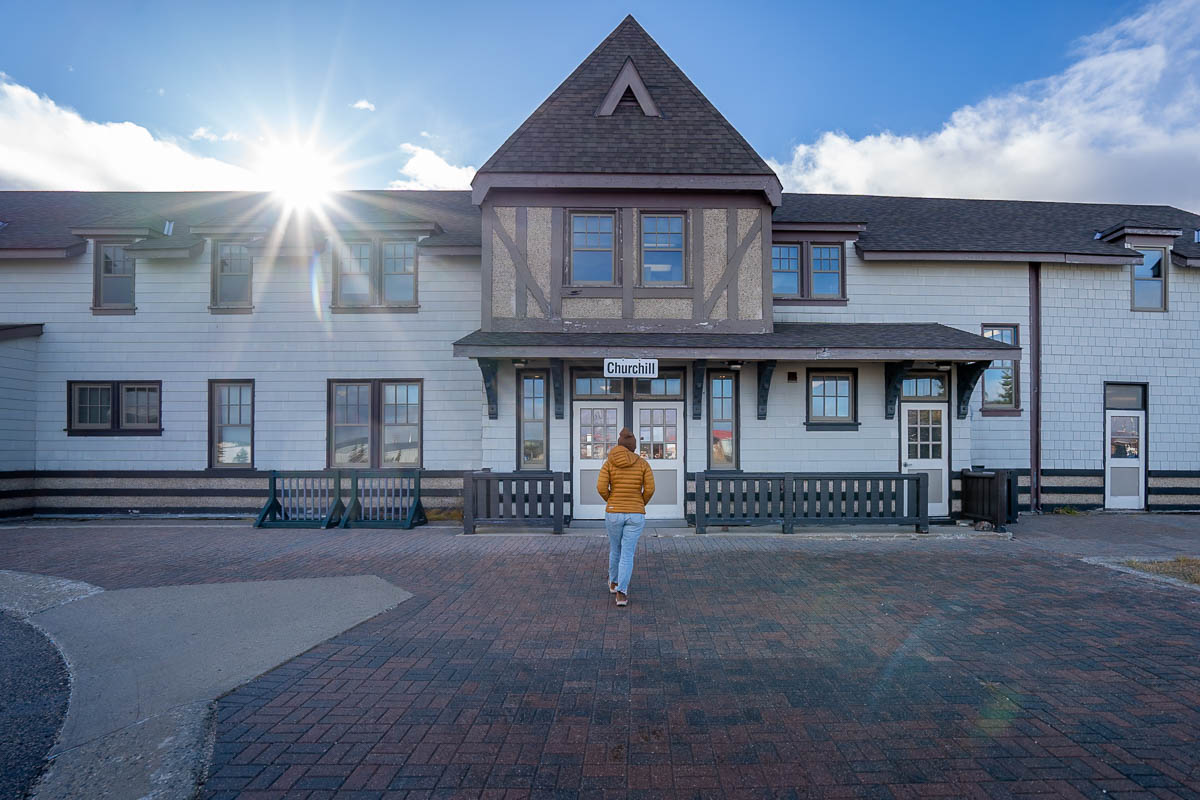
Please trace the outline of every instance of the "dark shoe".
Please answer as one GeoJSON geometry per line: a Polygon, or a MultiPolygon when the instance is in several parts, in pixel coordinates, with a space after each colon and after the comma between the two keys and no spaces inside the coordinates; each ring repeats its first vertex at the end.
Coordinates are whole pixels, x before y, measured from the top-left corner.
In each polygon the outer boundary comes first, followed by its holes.
{"type": "Polygon", "coordinates": [[[628,602],[628,598],[626,594],[619,591],[615,591],[616,599],[616,605],[620,607],[627,606],[628,602]]]}
{"type": "Polygon", "coordinates": [[[616,593],[617,589],[617,583],[613,582],[609,582],[608,587],[610,593],[616,593]]]}

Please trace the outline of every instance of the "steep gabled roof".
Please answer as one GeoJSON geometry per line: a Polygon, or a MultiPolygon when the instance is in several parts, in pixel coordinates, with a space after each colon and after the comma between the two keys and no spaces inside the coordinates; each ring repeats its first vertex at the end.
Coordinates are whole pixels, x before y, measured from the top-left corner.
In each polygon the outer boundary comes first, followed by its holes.
{"type": "Polygon", "coordinates": [[[478,173],[629,173],[679,175],[774,175],[773,171],[717,109],[706,98],[631,15],[626,18],[523,123],[480,169],[478,173]],[[623,69],[628,76],[627,61],[633,64],[660,115],[646,115],[634,104],[630,113],[597,114],[623,69]]]}

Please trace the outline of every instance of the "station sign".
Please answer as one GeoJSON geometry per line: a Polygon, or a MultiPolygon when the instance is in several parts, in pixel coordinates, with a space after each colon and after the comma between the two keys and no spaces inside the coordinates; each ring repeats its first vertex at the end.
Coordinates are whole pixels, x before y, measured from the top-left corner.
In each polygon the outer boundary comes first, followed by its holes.
{"type": "Polygon", "coordinates": [[[603,377],[608,378],[658,378],[658,359],[650,358],[645,359],[625,358],[604,358],[603,377]]]}

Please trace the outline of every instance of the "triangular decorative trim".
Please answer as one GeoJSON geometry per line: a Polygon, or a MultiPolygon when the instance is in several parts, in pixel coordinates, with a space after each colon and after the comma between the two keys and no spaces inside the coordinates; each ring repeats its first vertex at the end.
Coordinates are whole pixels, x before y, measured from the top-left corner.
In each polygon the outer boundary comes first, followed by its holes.
{"type": "Polygon", "coordinates": [[[627,90],[631,90],[636,98],[643,113],[647,116],[657,117],[661,116],[659,110],[631,58],[627,58],[623,66],[596,113],[596,116],[611,116],[627,90]]]}

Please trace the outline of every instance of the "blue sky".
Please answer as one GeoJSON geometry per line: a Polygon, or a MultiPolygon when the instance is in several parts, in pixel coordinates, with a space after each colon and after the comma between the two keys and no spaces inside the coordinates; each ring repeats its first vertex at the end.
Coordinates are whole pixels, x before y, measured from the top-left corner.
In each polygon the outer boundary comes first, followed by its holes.
{"type": "MultiPolygon", "coordinates": [[[[980,150],[1023,150],[1021,124],[1046,125],[1047,109],[1087,107],[1118,86],[1145,94],[1150,105],[1182,106],[1183,120],[1146,121],[1156,139],[1200,122],[1197,103],[1179,84],[1192,85],[1200,34],[1171,22],[1200,16],[1196,2],[1020,2],[999,3],[594,3],[528,2],[513,8],[497,3],[9,3],[0,56],[0,152],[49,168],[50,178],[0,164],[0,185],[54,188],[165,188],[177,163],[179,189],[197,183],[196,173],[235,183],[242,168],[257,169],[265,142],[299,137],[338,165],[337,183],[350,188],[462,182],[530,111],[630,11],[794,189],[983,196],[1064,192],[1051,175],[1037,174],[1017,186],[1003,161],[970,184],[941,175],[926,189],[932,165],[978,164],[980,150]],[[983,128],[1026,115],[997,140],[994,130],[948,161],[944,133],[965,115],[994,114],[983,128]],[[895,161],[915,149],[926,159],[899,173],[895,161]],[[133,158],[138,136],[153,168],[121,162],[133,158]],[[1089,64],[1122,60],[1099,76],[1089,64]],[[39,115],[49,116],[47,136],[37,136],[39,115]],[[414,155],[425,160],[402,172],[414,155]],[[1166,67],[1157,52],[1171,50],[1166,67]],[[1129,89],[1130,70],[1141,83],[1129,89]]],[[[1099,141],[1075,142],[1091,169],[1106,152],[1127,151],[1131,130],[1106,130],[1099,141]]],[[[1095,120],[1085,116],[1053,120],[1052,137],[1094,139],[1095,120]]],[[[1075,190],[1118,201],[1122,186],[1084,183],[1075,190]]],[[[1147,170],[1153,175],[1191,141],[1185,138],[1147,170]]],[[[1194,191],[1160,201],[1193,203],[1194,191]]],[[[1149,186],[1125,192],[1142,201],[1149,186]]]]}

